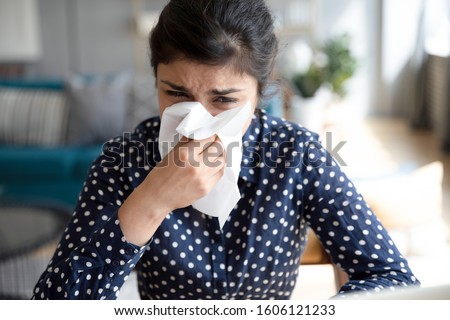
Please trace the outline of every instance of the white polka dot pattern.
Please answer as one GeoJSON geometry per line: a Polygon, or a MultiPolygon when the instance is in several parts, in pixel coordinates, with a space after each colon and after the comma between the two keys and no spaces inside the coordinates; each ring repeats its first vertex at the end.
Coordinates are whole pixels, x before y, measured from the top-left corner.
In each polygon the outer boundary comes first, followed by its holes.
{"type": "Polygon", "coordinates": [[[105,144],[104,152],[94,163],[79,198],[79,203],[51,261],[35,288],[33,299],[115,299],[131,271],[136,267],[140,294],[142,299],[288,299],[295,285],[308,227],[312,228],[335,263],[349,273],[350,281],[341,289],[341,293],[358,290],[376,290],[419,283],[381,224],[340,168],[318,141],[317,135],[299,126],[262,113],[253,118],[252,124],[244,136],[244,145],[239,184],[241,197],[221,231],[217,220],[190,207],[178,209],[168,215],[147,245],[141,248],[127,242],[121,231],[117,215],[118,208],[134,188],[138,186],[160,158],[157,146],[160,118],[152,118],[142,123],[131,136],[120,137],[105,144]]]}

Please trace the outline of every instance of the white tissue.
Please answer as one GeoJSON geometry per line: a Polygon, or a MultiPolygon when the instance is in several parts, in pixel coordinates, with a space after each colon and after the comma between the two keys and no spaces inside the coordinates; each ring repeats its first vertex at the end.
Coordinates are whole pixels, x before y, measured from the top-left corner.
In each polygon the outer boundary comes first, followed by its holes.
{"type": "Polygon", "coordinates": [[[217,134],[224,146],[226,151],[227,162],[223,176],[209,193],[192,204],[193,207],[203,213],[218,218],[221,229],[222,228],[232,210],[240,198],[240,193],[237,185],[242,157],[242,134],[243,126],[250,116],[251,108],[250,102],[243,106],[224,111],[216,116],[212,116],[200,102],[181,102],[173,105],[165,109],[162,116],[159,138],[159,151],[163,159],[173,148],[180,139],[182,135],[195,140],[202,140],[217,134]]]}

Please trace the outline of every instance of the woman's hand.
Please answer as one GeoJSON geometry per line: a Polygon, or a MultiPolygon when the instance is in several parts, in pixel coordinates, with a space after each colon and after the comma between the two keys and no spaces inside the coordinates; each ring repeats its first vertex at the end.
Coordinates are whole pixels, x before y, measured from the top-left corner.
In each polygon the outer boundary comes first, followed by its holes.
{"type": "Polygon", "coordinates": [[[145,179],[130,195],[119,210],[119,218],[122,230],[128,241],[140,245],[145,244],[152,236],[167,214],[175,209],[187,206],[209,193],[223,175],[226,163],[224,147],[216,135],[203,140],[190,140],[184,137],[180,141],[164,159],[151,171],[145,179]]]}
{"type": "Polygon", "coordinates": [[[168,212],[178,208],[185,207],[209,193],[222,176],[226,164],[224,148],[217,135],[203,140],[190,140],[184,137],[181,140],[167,156],[153,169],[144,182],[149,189],[158,194],[158,201],[163,209],[168,212]]]}

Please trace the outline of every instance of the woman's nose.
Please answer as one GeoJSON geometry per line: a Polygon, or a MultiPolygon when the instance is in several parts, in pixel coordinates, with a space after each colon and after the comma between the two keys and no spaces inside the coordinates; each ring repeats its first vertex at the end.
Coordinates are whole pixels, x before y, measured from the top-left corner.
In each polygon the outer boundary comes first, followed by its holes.
{"type": "Polygon", "coordinates": [[[207,111],[209,113],[213,116],[214,116],[218,115],[221,111],[216,108],[210,103],[206,101],[197,101],[200,102],[207,111]]]}

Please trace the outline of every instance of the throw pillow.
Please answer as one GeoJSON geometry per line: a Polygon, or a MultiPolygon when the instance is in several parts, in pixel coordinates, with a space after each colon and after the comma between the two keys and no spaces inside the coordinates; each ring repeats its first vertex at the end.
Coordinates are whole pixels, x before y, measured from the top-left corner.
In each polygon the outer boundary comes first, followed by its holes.
{"type": "Polygon", "coordinates": [[[441,216],[443,167],[442,162],[435,162],[416,169],[408,173],[401,173],[383,178],[360,181],[355,181],[358,189],[376,213],[378,217],[387,228],[406,227],[422,224],[427,222],[436,217],[441,216]]]}
{"type": "Polygon", "coordinates": [[[144,120],[155,116],[159,116],[158,95],[156,87],[156,79],[150,71],[145,74],[136,74],[133,79],[132,88],[130,91],[130,105],[127,112],[125,127],[125,131],[133,132],[136,126],[144,120]]]}
{"type": "Polygon", "coordinates": [[[52,90],[4,87],[0,87],[0,144],[22,146],[33,146],[54,147],[64,144],[66,140],[66,133],[68,114],[68,109],[66,95],[61,91],[52,90]]]}
{"type": "Polygon", "coordinates": [[[436,250],[440,250],[445,243],[445,224],[442,217],[442,194],[443,164],[437,161],[416,169],[408,173],[402,173],[382,178],[355,182],[359,190],[385,227],[389,230],[391,236],[404,253],[409,255],[430,253],[436,250]]]}
{"type": "Polygon", "coordinates": [[[86,145],[103,142],[122,134],[124,128],[130,87],[131,83],[131,76],[125,73],[112,76],[103,76],[87,77],[78,75],[70,78],[67,84],[67,88],[70,105],[70,111],[68,131],[68,143],[74,145],[86,145]]]}

